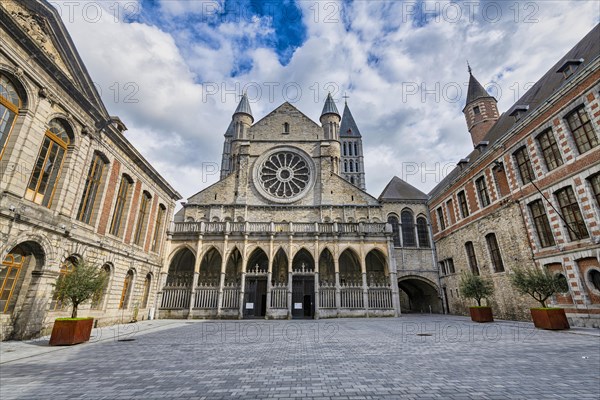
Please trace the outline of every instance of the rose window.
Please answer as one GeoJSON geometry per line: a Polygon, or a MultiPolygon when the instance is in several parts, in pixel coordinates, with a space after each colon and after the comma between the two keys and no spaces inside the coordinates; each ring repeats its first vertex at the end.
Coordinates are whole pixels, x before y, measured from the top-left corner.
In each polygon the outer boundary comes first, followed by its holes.
{"type": "Polygon", "coordinates": [[[259,159],[258,166],[256,170],[257,186],[266,197],[279,202],[292,202],[297,200],[304,195],[309,187],[312,183],[312,175],[311,164],[308,157],[294,151],[279,149],[279,150],[265,155],[259,159]]]}

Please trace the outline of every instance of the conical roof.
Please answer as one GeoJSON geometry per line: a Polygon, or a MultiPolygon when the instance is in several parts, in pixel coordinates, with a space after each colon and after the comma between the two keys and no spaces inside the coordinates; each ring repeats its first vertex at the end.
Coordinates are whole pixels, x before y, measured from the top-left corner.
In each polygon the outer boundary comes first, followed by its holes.
{"type": "Polygon", "coordinates": [[[480,98],[492,97],[485,89],[473,75],[469,67],[469,72],[470,76],[467,97],[466,104],[469,104],[476,100],[480,98]]]}
{"type": "Polygon", "coordinates": [[[321,116],[323,116],[327,114],[335,114],[339,116],[341,116],[340,115],[333,99],[331,95],[331,93],[329,93],[325,102],[322,112],[321,116]]]}
{"type": "Polygon", "coordinates": [[[252,113],[249,101],[246,93],[244,93],[240,102],[234,113],[234,115],[240,113],[246,114],[253,118],[254,120],[252,113]]]}
{"type": "Polygon", "coordinates": [[[340,126],[340,136],[362,137],[351,112],[346,102],[343,113],[342,120],[340,126]]]}

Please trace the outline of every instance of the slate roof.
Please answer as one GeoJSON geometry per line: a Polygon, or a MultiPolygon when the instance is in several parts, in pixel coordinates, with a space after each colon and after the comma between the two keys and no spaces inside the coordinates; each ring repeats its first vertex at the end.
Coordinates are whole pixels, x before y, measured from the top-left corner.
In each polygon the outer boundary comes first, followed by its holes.
{"type": "Polygon", "coordinates": [[[241,113],[246,114],[253,118],[254,120],[251,109],[249,101],[246,93],[244,93],[240,102],[234,113],[234,114],[241,113]]]}
{"type": "Polygon", "coordinates": [[[346,102],[340,126],[340,137],[362,137],[351,112],[349,108],[346,102]]]}
{"type": "Polygon", "coordinates": [[[470,68],[469,71],[470,77],[467,95],[466,104],[469,104],[478,99],[483,98],[492,97],[472,74],[470,68]]]}
{"type": "Polygon", "coordinates": [[[377,200],[384,202],[389,201],[400,201],[417,200],[424,201],[428,200],[428,195],[427,195],[408,183],[396,176],[395,175],[385,188],[377,200]]]}
{"type": "Polygon", "coordinates": [[[518,123],[511,115],[515,108],[528,105],[529,109],[525,111],[521,119],[536,111],[539,107],[544,105],[549,98],[568,81],[572,79],[579,73],[575,72],[570,78],[565,79],[562,73],[556,71],[569,59],[584,59],[583,63],[577,68],[579,72],[600,57],[600,24],[598,24],[576,45],[563,57],[514,104],[511,108],[501,115],[499,119],[482,140],[490,142],[485,150],[474,150],[464,158],[470,161],[461,168],[455,168],[428,194],[432,197],[439,195],[449,185],[461,175],[462,170],[467,168],[474,163],[488,151],[499,140],[508,134],[513,127],[518,123]]]}
{"type": "Polygon", "coordinates": [[[323,116],[327,114],[335,114],[340,115],[333,99],[331,95],[331,93],[329,93],[326,100],[322,111],[321,116],[323,116]]]}

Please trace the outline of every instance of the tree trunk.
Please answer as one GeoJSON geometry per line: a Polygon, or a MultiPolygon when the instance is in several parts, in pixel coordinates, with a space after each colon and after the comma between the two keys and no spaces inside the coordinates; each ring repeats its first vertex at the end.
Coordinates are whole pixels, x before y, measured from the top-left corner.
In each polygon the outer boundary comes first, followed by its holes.
{"type": "Polygon", "coordinates": [[[78,306],[77,304],[73,304],[73,308],[71,318],[77,318],[77,310],[78,306]]]}

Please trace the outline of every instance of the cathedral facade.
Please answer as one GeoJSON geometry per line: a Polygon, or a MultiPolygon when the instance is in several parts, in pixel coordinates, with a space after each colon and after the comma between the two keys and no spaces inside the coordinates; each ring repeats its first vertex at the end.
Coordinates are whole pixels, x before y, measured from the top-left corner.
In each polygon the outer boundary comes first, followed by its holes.
{"type": "Polygon", "coordinates": [[[379,199],[366,193],[361,135],[346,103],[342,118],[331,95],[327,97],[318,124],[286,102],[255,123],[248,99],[244,94],[225,133],[220,181],[190,197],[178,213],[169,231],[169,250],[159,298],[161,318],[321,318],[351,316],[399,316],[402,304],[422,310],[441,312],[440,300],[425,195],[398,178],[392,181],[379,199]],[[427,270],[433,276],[398,276],[399,267],[412,271],[427,270]],[[421,285],[429,285],[427,295],[423,296],[421,285]]]}

